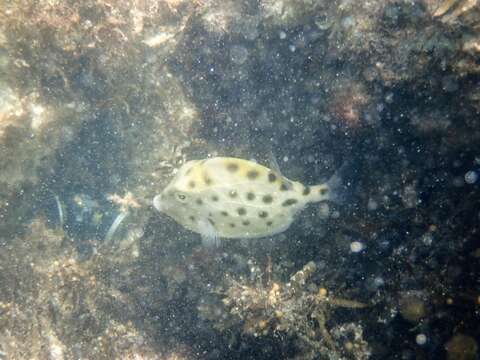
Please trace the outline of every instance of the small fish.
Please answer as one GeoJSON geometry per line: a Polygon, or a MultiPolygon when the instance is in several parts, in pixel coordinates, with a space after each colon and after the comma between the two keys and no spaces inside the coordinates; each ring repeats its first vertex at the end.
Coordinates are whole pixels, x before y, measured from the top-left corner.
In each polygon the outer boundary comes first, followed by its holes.
{"type": "Polygon", "coordinates": [[[166,214],[184,227],[201,235],[204,243],[208,246],[218,244],[219,238],[257,238],[269,236],[285,231],[292,223],[296,215],[309,203],[336,199],[336,190],[340,184],[339,176],[335,175],[326,183],[308,187],[298,182],[289,180],[276,171],[251,161],[236,158],[222,157],[209,158],[211,159],[189,161],[181,167],[174,178],[161,194],[154,197],[153,204],[157,210],[166,214]]]}

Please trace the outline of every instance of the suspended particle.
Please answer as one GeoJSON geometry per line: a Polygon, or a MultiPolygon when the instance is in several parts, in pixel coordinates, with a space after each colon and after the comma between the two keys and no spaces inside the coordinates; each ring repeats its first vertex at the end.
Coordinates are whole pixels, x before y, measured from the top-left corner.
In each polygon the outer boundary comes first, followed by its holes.
{"type": "Polygon", "coordinates": [[[476,171],[472,170],[466,173],[464,177],[467,184],[474,184],[478,179],[478,174],[476,171]]]}
{"type": "Polygon", "coordinates": [[[427,343],[427,338],[425,334],[421,333],[416,336],[416,341],[417,345],[423,346],[424,345],[427,343]]]}
{"type": "Polygon", "coordinates": [[[350,243],[350,248],[351,252],[356,253],[358,253],[364,250],[365,249],[365,245],[362,243],[358,241],[354,241],[350,243]]]}
{"type": "Polygon", "coordinates": [[[374,211],[378,209],[378,204],[374,199],[370,198],[368,201],[367,208],[370,211],[374,211]]]}
{"type": "Polygon", "coordinates": [[[374,286],[377,288],[381,287],[385,285],[385,282],[383,278],[379,276],[378,276],[374,278],[373,281],[374,286]]]}

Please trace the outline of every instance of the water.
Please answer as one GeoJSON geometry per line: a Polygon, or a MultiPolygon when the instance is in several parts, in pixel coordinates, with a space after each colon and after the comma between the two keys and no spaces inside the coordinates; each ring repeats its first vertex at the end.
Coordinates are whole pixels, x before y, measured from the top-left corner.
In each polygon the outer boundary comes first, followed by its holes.
{"type": "Polygon", "coordinates": [[[0,349],[0,358],[11,359],[454,359],[478,359],[479,253],[479,114],[480,108],[478,7],[468,0],[438,1],[223,1],[104,2],[92,0],[79,2],[34,1],[0,1],[0,349]],[[348,188],[342,202],[326,202],[306,207],[286,231],[263,239],[222,240],[218,248],[204,248],[199,236],[155,211],[151,203],[186,161],[217,156],[239,157],[277,168],[288,178],[310,185],[324,182],[340,169],[348,188]]]}

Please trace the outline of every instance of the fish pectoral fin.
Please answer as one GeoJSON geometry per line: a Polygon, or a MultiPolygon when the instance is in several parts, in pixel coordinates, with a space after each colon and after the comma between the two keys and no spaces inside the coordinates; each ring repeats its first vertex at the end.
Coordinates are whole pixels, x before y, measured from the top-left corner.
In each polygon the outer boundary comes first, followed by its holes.
{"type": "Polygon", "coordinates": [[[199,228],[202,240],[202,244],[206,247],[210,248],[217,247],[220,245],[220,239],[218,235],[218,233],[215,228],[210,222],[206,221],[199,221],[199,228]]]}
{"type": "Polygon", "coordinates": [[[268,165],[270,168],[271,169],[280,176],[283,176],[279,165],[276,157],[272,150],[269,150],[267,154],[268,164],[268,165]]]}

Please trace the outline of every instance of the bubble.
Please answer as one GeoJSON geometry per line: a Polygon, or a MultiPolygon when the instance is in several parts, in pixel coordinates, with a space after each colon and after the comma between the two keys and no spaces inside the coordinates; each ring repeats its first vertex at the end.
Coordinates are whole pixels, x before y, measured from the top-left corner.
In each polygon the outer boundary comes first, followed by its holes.
{"type": "Polygon", "coordinates": [[[406,293],[400,298],[399,305],[399,309],[401,314],[404,319],[414,324],[415,324],[422,320],[426,316],[428,311],[427,306],[425,302],[420,295],[412,293],[406,293]]]}
{"type": "Polygon", "coordinates": [[[378,209],[378,203],[374,200],[371,198],[368,200],[367,209],[370,211],[374,211],[378,209]]]}
{"type": "Polygon", "coordinates": [[[416,343],[421,346],[425,345],[427,341],[427,338],[425,334],[421,333],[416,336],[416,343]]]}
{"type": "Polygon", "coordinates": [[[478,179],[478,174],[476,171],[472,170],[466,173],[464,177],[467,184],[474,184],[478,179]]]}
{"type": "Polygon", "coordinates": [[[374,286],[378,288],[379,287],[380,287],[384,286],[385,282],[383,278],[379,276],[378,276],[374,278],[373,281],[374,286]]]}
{"type": "Polygon", "coordinates": [[[249,54],[247,49],[243,46],[237,45],[233,45],[230,50],[230,55],[233,62],[239,65],[244,64],[247,59],[249,54]]]}
{"type": "Polygon", "coordinates": [[[355,24],[355,19],[351,16],[347,16],[342,19],[341,22],[342,27],[347,28],[345,29],[352,28],[355,24]]]}
{"type": "Polygon", "coordinates": [[[394,94],[392,92],[388,92],[385,96],[385,102],[389,104],[393,103],[394,94]]]}
{"type": "Polygon", "coordinates": [[[421,237],[422,241],[426,246],[430,246],[433,242],[433,235],[429,232],[426,233],[421,237]]]}
{"type": "Polygon", "coordinates": [[[350,248],[351,252],[356,253],[358,253],[364,250],[365,246],[364,244],[358,241],[353,241],[352,243],[351,241],[350,248]]]}
{"type": "Polygon", "coordinates": [[[283,40],[287,37],[287,35],[285,31],[280,31],[279,33],[279,37],[282,41],[283,40]]]}
{"type": "Polygon", "coordinates": [[[296,50],[296,46],[292,44],[290,45],[288,46],[290,47],[288,47],[291,52],[295,52],[296,50]]]}

